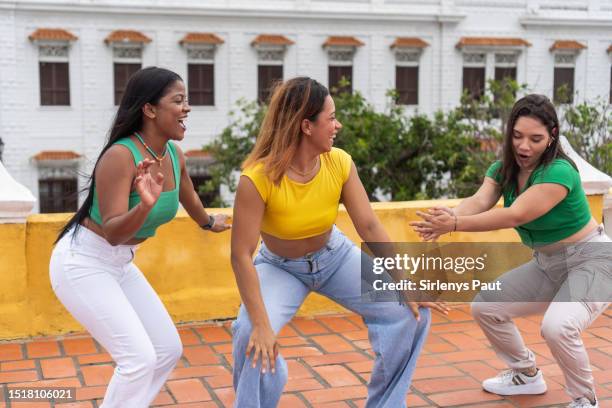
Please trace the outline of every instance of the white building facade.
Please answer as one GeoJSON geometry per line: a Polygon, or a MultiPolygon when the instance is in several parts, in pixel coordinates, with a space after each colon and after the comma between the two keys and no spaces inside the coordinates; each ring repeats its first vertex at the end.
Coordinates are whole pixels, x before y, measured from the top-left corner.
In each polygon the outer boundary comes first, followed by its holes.
{"type": "MultiPolygon", "coordinates": [[[[407,110],[428,113],[457,106],[464,86],[479,88],[481,81],[511,74],[519,83],[527,83],[531,91],[553,96],[556,84],[569,83],[574,92],[573,102],[603,98],[610,101],[612,65],[612,0],[262,0],[256,1],[220,0],[36,0],[18,1],[0,0],[0,137],[4,144],[3,163],[11,175],[38,196],[50,197],[74,189],[61,180],[70,180],[77,172],[89,173],[103,144],[116,109],[116,100],[129,74],[141,66],[161,66],[179,73],[193,90],[192,105],[187,134],[181,147],[190,154],[194,176],[200,174],[205,160],[195,152],[221,132],[228,123],[228,114],[239,98],[254,100],[262,97],[262,82],[280,75],[284,78],[305,74],[327,85],[341,75],[351,76],[353,90],[358,90],[379,109],[386,108],[386,91],[400,86],[407,110]]],[[[35,210],[56,211],[75,204],[57,202],[35,210]]]]}

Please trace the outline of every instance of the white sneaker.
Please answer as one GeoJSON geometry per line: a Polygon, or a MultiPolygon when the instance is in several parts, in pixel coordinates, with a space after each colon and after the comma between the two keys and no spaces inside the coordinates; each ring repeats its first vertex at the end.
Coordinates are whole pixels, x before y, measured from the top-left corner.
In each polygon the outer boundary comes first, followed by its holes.
{"type": "Polygon", "coordinates": [[[581,398],[573,401],[566,407],[569,408],[599,408],[598,403],[596,399],[594,406],[587,398],[583,397],[581,398]]]}
{"type": "Polygon", "coordinates": [[[537,374],[532,377],[526,375],[516,370],[508,370],[501,373],[498,376],[484,380],[482,384],[484,390],[495,394],[502,395],[540,394],[546,392],[547,386],[544,380],[542,372],[538,368],[537,374]]]}

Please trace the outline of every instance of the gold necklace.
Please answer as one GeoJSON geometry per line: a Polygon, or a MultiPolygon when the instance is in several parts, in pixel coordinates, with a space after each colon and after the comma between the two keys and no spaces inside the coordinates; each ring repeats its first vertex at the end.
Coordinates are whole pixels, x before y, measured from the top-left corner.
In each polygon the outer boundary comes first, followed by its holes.
{"type": "Polygon", "coordinates": [[[303,177],[306,177],[312,173],[316,168],[318,164],[318,156],[316,161],[315,159],[315,163],[313,167],[313,168],[306,172],[302,172],[296,169],[291,165],[289,167],[292,171],[299,175],[303,177]]]}

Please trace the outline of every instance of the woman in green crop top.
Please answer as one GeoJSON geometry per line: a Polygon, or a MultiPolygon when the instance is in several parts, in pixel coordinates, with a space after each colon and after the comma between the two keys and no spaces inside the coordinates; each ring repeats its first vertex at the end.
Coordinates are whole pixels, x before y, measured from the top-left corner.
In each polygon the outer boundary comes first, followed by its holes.
{"type": "Polygon", "coordinates": [[[483,382],[483,389],[500,395],[543,394],[547,388],[541,371],[537,368],[534,353],[526,347],[512,319],[516,317],[543,313],[541,332],[565,377],[567,392],[573,400],[567,407],[578,408],[597,407],[593,378],[587,354],[581,339],[581,333],[607,308],[612,297],[612,242],[592,217],[576,166],[562,150],[559,141],[559,122],[553,105],[544,95],[529,95],[516,102],[510,115],[505,136],[502,160],[491,165],[480,189],[453,209],[438,207],[420,215],[424,220],[410,223],[424,240],[434,240],[442,234],[454,231],[486,231],[511,227],[517,230],[523,243],[534,249],[533,260],[500,276],[501,293],[491,297],[481,292],[472,303],[472,313],[497,353],[511,369],[483,382]],[[504,208],[493,208],[502,195],[504,199],[504,208]]]}
{"type": "Polygon", "coordinates": [[[185,166],[185,157],[174,141],[183,140],[186,128],[184,122],[190,110],[183,81],[175,72],[151,66],[137,72],[129,79],[107,142],[98,158],[91,178],[87,197],[81,207],[60,232],[50,262],[50,277],[53,290],[67,309],[111,355],[117,367],[105,394],[103,408],[133,407],[146,408],[153,401],[182,353],[182,345],[176,329],[162,302],[133,261],[137,244],[154,235],[157,227],[168,222],[175,216],[180,202],[191,217],[203,228],[218,232],[228,229],[225,216],[207,214],[191,182],[185,166]]]}

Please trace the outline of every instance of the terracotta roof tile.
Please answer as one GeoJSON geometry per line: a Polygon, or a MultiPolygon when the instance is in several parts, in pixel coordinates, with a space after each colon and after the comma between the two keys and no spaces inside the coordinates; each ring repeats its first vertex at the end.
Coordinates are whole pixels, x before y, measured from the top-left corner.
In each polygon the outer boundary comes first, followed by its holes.
{"type": "Polygon", "coordinates": [[[207,158],[212,157],[210,153],[206,151],[194,149],[195,150],[189,150],[185,152],[185,156],[188,158],[207,158]]]}
{"type": "Polygon", "coordinates": [[[33,159],[38,161],[49,160],[71,160],[79,158],[83,156],[73,151],[55,150],[49,151],[42,151],[35,155],[33,159]]]}
{"type": "Polygon", "coordinates": [[[152,40],[148,37],[142,33],[138,31],[128,30],[117,30],[110,33],[105,39],[105,43],[124,42],[131,42],[150,43],[152,40]]]}
{"type": "Polygon", "coordinates": [[[456,48],[459,48],[473,46],[515,46],[513,47],[522,46],[532,46],[529,42],[523,39],[519,38],[509,38],[487,37],[462,37],[458,43],[456,44],[456,48]]]}
{"type": "Polygon", "coordinates": [[[323,43],[323,47],[336,46],[352,46],[357,47],[365,45],[363,42],[352,36],[331,36],[323,43]]]}
{"type": "Polygon", "coordinates": [[[223,44],[224,40],[220,38],[220,37],[213,33],[206,33],[190,32],[185,35],[179,42],[181,45],[186,44],[223,44]]]}
{"type": "Polygon", "coordinates": [[[293,45],[295,42],[282,35],[259,34],[252,42],[251,45],[257,45],[261,44],[272,45],[293,45]]]}
{"type": "Polygon", "coordinates": [[[61,29],[39,28],[27,37],[32,41],[38,41],[42,40],[53,41],[74,41],[79,38],[74,35],[67,30],[61,29]]]}
{"type": "Polygon", "coordinates": [[[395,41],[391,44],[390,48],[400,47],[415,48],[424,48],[430,45],[423,40],[419,38],[415,37],[397,37],[395,41]]]}
{"type": "Polygon", "coordinates": [[[574,40],[563,40],[559,41],[555,41],[551,47],[550,46],[550,51],[561,50],[579,50],[587,48],[586,46],[574,40]]]}

